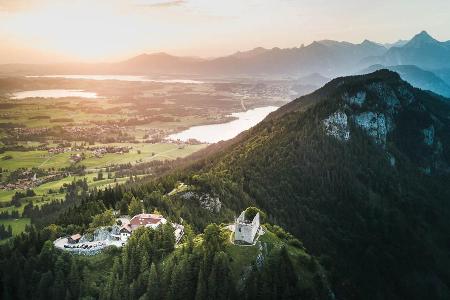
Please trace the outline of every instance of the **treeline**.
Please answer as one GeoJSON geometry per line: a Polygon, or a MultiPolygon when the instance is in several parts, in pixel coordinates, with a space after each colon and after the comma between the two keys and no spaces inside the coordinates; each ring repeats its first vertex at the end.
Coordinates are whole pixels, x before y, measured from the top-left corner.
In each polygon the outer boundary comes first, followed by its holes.
{"type": "Polygon", "coordinates": [[[39,206],[35,206],[32,202],[29,202],[24,208],[22,215],[22,217],[26,217],[31,219],[31,223],[35,225],[40,228],[50,224],[56,222],[61,214],[71,208],[77,205],[81,202],[81,199],[85,199],[88,195],[89,189],[88,184],[86,178],[73,181],[73,182],[66,186],[66,191],[65,200],[53,200],[49,203],[44,204],[39,206]]]}
{"type": "Polygon", "coordinates": [[[260,263],[256,262],[247,269],[245,277],[241,278],[233,277],[231,265],[235,257],[229,254],[226,246],[228,235],[223,232],[218,225],[212,224],[207,227],[202,235],[195,236],[188,226],[183,245],[175,250],[175,239],[172,226],[167,224],[156,229],[141,228],[134,232],[122,250],[112,247],[104,251],[100,258],[91,260],[56,249],[51,241],[63,233],[58,226],[50,226],[38,231],[31,227],[27,227],[26,232],[15,238],[7,247],[0,247],[0,273],[2,282],[0,290],[3,299],[137,299],[165,299],[169,300],[182,299],[202,300],[209,299],[323,299],[330,298],[318,274],[306,288],[301,282],[285,247],[275,250],[260,263]],[[95,261],[102,261],[100,266],[95,261]]]}
{"type": "Polygon", "coordinates": [[[36,195],[34,191],[32,189],[28,189],[24,192],[16,191],[11,200],[8,206],[11,206],[20,207],[22,203],[22,199],[28,197],[32,197],[36,195]]]}
{"type": "Polygon", "coordinates": [[[0,224],[0,240],[2,240],[6,239],[10,237],[12,237],[12,229],[11,225],[5,226],[4,224],[0,224]]]}
{"type": "MultiPolygon", "coordinates": [[[[168,250],[173,246],[172,241],[160,242],[158,247],[157,232],[145,229],[139,231],[131,237],[120,258],[116,259],[111,273],[103,291],[100,295],[100,299],[195,299],[199,300],[207,299],[324,299],[328,297],[320,277],[314,278],[310,288],[302,287],[288,252],[285,246],[275,251],[265,258],[264,262],[256,263],[249,267],[247,274],[244,278],[234,278],[232,273],[231,264],[234,258],[227,252],[226,245],[229,234],[222,231],[218,225],[210,224],[205,229],[203,234],[195,238],[189,230],[185,239],[186,243],[172,253],[168,250]]],[[[169,229],[168,234],[173,231],[169,229]]]]}
{"type": "Polygon", "coordinates": [[[15,210],[11,211],[4,211],[0,212],[0,219],[18,219],[20,216],[19,211],[15,210]]]}

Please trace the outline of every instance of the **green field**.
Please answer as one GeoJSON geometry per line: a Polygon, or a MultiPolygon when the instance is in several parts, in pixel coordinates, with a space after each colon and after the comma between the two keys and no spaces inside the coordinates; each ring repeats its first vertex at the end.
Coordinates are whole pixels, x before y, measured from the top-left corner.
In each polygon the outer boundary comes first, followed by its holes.
{"type": "MultiPolygon", "coordinates": [[[[175,159],[179,157],[185,157],[205,147],[207,145],[187,145],[182,148],[175,144],[168,143],[146,144],[117,143],[108,145],[113,146],[132,147],[129,153],[119,154],[113,153],[109,153],[100,158],[96,158],[86,151],[87,158],[78,164],[84,165],[88,168],[101,168],[115,164],[119,164],[147,162],[153,160],[158,160],[175,159]],[[140,155],[137,150],[141,151],[140,155]]],[[[57,154],[53,155],[45,151],[7,151],[0,155],[0,159],[8,155],[13,159],[4,160],[0,160],[0,167],[12,171],[21,168],[29,168],[36,167],[45,169],[52,168],[59,168],[71,166],[70,155],[83,152],[81,151],[76,151],[57,154]]],[[[93,146],[102,146],[100,144],[93,146]]]]}
{"type": "Polygon", "coordinates": [[[13,190],[0,190],[0,202],[10,201],[12,196],[14,195],[15,191],[13,190]]]}
{"type": "Polygon", "coordinates": [[[6,226],[4,227],[11,225],[13,232],[13,234],[14,236],[19,234],[24,231],[25,227],[25,226],[30,224],[30,219],[26,218],[22,218],[18,219],[14,219],[0,220],[0,224],[2,224],[6,226]]]}
{"type": "MultiPolygon", "coordinates": [[[[25,230],[25,226],[30,224],[30,219],[26,218],[21,218],[19,219],[14,219],[0,220],[0,224],[2,224],[6,227],[10,225],[11,225],[13,234],[13,236],[15,236],[19,234],[25,230]]],[[[9,240],[9,237],[8,239],[2,240],[1,239],[0,244],[2,244],[9,240]]]]}

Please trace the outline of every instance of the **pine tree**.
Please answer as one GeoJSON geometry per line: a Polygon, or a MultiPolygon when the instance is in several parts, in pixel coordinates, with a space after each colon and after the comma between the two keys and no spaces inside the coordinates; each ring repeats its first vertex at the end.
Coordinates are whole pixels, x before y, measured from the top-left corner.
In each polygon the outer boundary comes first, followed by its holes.
{"type": "Polygon", "coordinates": [[[46,300],[50,299],[51,297],[51,286],[53,282],[53,276],[51,271],[47,271],[49,272],[43,273],[38,285],[37,296],[38,294],[39,299],[46,300]]]}
{"type": "Polygon", "coordinates": [[[163,243],[162,247],[165,254],[169,253],[173,251],[175,246],[175,240],[174,231],[172,225],[169,223],[165,223],[162,228],[163,238],[163,243]]]}
{"type": "Polygon", "coordinates": [[[161,294],[161,287],[160,280],[157,269],[154,263],[151,264],[151,265],[148,284],[147,291],[147,299],[152,300],[160,299],[161,297],[160,292],[161,294]]]}
{"type": "Polygon", "coordinates": [[[128,208],[128,214],[132,217],[134,216],[142,213],[143,207],[141,201],[133,197],[128,208]]]}
{"type": "Polygon", "coordinates": [[[80,287],[80,276],[78,268],[78,266],[75,260],[72,260],[72,261],[69,274],[67,279],[68,283],[68,288],[70,292],[70,294],[74,299],[78,299],[79,295],[80,287]]]}
{"type": "Polygon", "coordinates": [[[46,270],[50,269],[54,261],[54,248],[53,244],[50,240],[45,242],[39,255],[39,263],[42,270],[46,270]]]}
{"type": "Polygon", "coordinates": [[[174,268],[172,274],[172,276],[170,282],[170,287],[169,287],[167,299],[170,300],[174,300],[183,299],[186,297],[182,293],[183,269],[184,271],[184,262],[182,259],[174,268]]]}
{"type": "Polygon", "coordinates": [[[205,277],[204,265],[202,264],[200,267],[196,288],[195,300],[202,300],[207,299],[208,292],[207,285],[207,281],[205,277]]]}

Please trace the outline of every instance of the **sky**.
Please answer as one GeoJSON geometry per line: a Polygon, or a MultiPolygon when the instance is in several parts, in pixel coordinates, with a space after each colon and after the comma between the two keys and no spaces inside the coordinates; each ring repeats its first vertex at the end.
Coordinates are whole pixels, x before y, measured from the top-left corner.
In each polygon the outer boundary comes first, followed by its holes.
{"type": "Polygon", "coordinates": [[[450,0],[413,1],[409,0],[224,0],[23,0],[0,0],[0,63],[40,63],[73,61],[92,62],[107,62],[125,59],[142,53],[165,52],[175,55],[205,57],[214,57],[231,54],[239,50],[248,50],[259,46],[267,48],[278,47],[282,48],[297,47],[308,44],[315,40],[329,39],[359,43],[366,39],[379,42],[393,42],[399,39],[408,39],[424,29],[439,40],[450,40],[450,0]]]}

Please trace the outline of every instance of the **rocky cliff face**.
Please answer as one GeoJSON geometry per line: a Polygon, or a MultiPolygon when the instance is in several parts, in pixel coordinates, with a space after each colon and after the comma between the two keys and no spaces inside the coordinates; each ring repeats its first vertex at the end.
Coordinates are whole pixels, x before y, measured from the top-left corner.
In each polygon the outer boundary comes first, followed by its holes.
{"type": "Polygon", "coordinates": [[[442,172],[450,172],[449,137],[450,106],[443,98],[414,88],[400,78],[397,74],[386,70],[382,70],[367,77],[358,77],[342,79],[337,79],[330,85],[338,86],[337,90],[328,101],[336,101],[334,108],[323,120],[324,129],[326,134],[342,141],[350,141],[353,130],[361,130],[376,144],[388,153],[387,158],[395,167],[395,152],[403,152],[419,165],[425,173],[442,172]]]}

